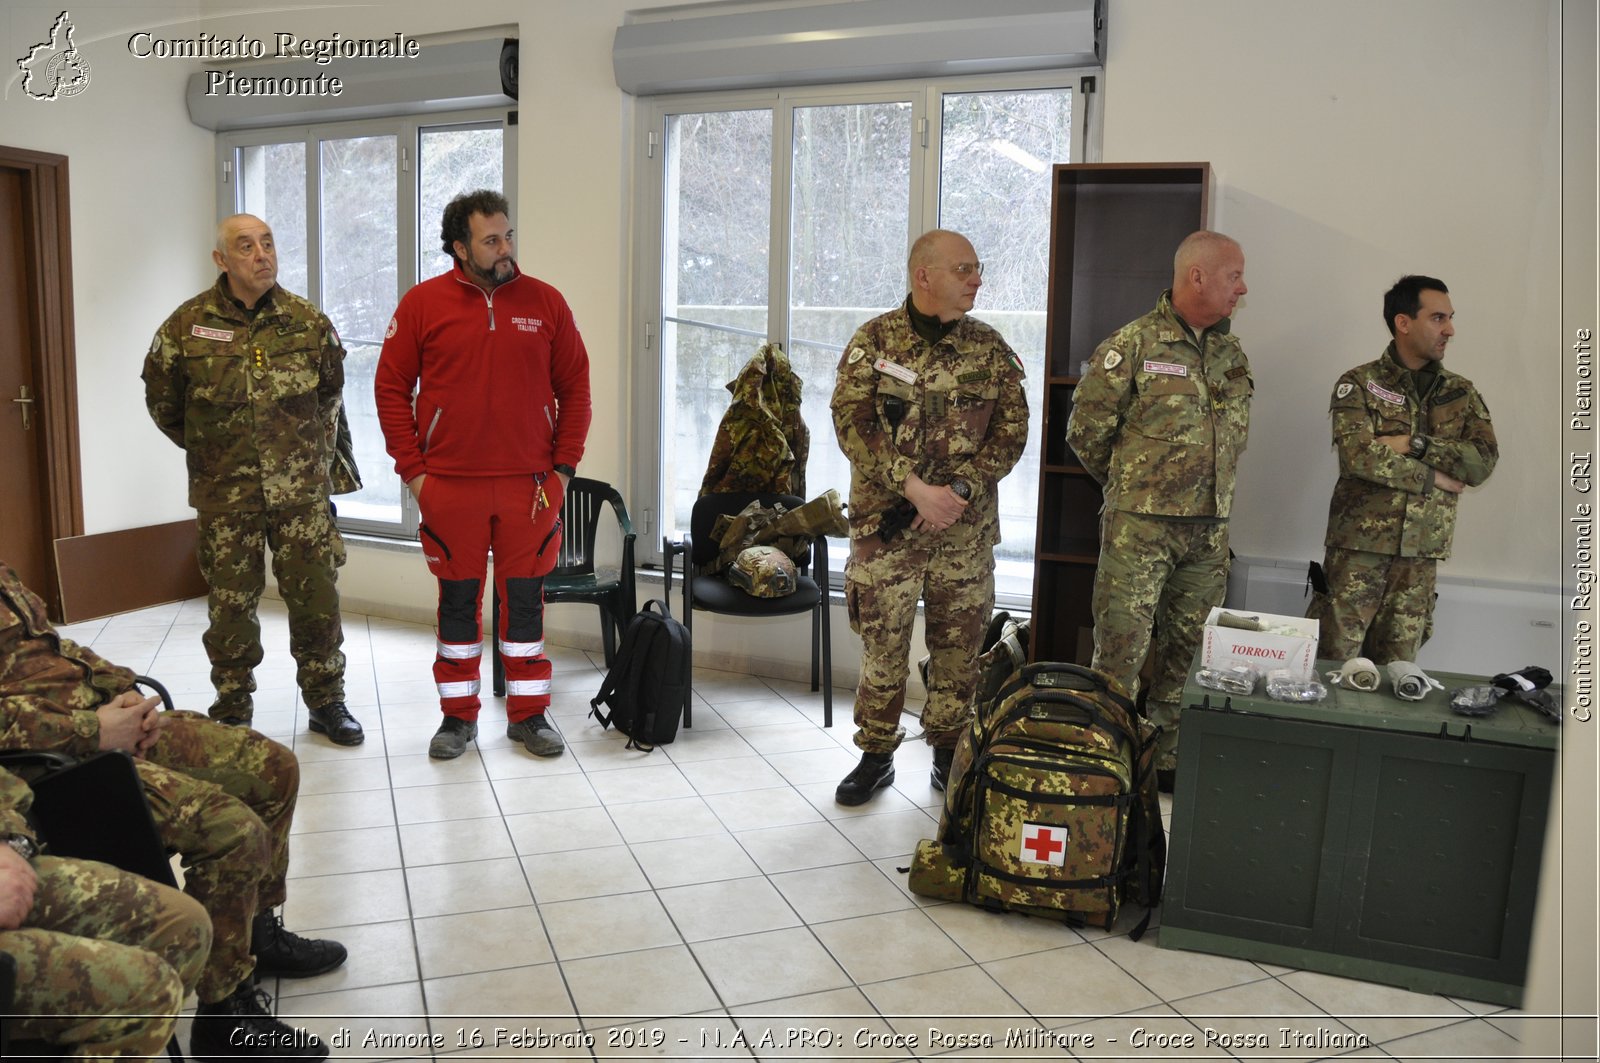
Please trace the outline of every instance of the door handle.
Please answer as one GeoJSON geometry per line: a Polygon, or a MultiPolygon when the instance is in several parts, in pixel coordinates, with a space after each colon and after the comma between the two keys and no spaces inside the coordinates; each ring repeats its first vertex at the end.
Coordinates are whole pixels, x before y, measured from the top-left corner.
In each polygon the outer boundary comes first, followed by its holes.
{"type": "Polygon", "coordinates": [[[25,384],[19,387],[19,397],[10,401],[21,406],[22,426],[25,431],[31,427],[31,408],[36,400],[30,394],[30,389],[25,384]]]}

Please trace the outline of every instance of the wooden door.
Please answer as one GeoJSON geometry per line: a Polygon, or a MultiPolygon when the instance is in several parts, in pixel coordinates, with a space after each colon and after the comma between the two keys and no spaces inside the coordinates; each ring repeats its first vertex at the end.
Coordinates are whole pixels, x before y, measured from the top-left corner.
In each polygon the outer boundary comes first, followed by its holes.
{"type": "Polygon", "coordinates": [[[44,520],[44,491],[40,470],[41,406],[31,353],[39,349],[29,295],[32,283],[25,239],[29,230],[25,174],[13,169],[0,168],[0,455],[0,500],[0,558],[10,564],[29,587],[43,590],[51,585],[50,547],[44,520]]]}

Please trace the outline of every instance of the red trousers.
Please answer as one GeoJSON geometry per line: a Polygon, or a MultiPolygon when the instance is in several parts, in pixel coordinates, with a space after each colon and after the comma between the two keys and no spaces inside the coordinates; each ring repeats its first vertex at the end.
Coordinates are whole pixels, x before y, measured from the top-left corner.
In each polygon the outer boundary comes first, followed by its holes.
{"type": "Polygon", "coordinates": [[[444,714],[475,722],[479,711],[483,585],[491,549],[494,556],[494,576],[501,612],[495,621],[506,678],[508,720],[514,723],[546,711],[550,698],[551,666],[543,651],[543,579],[555,566],[561,543],[560,511],[565,497],[559,475],[552,473],[503,477],[426,476],[418,502],[423,522],[418,535],[430,570],[438,581],[437,654],[433,670],[444,714]]]}

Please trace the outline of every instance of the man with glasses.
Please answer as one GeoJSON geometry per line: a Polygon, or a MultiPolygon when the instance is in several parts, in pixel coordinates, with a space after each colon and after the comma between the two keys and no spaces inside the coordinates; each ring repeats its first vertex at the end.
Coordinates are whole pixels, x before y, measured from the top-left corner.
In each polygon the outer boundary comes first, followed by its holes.
{"type": "Polygon", "coordinates": [[[969,240],[955,232],[934,229],[915,240],[908,259],[910,291],[903,305],[860,326],[840,359],[831,406],[838,442],[852,465],[850,504],[851,554],[845,570],[846,600],[851,627],[863,638],[863,656],[853,718],[862,760],[836,788],[837,803],[857,806],[894,781],[893,754],[906,734],[900,720],[905,701],[911,636],[919,596],[925,604],[925,639],[930,655],[927,700],[920,719],[925,740],[933,747],[932,787],[943,790],[958,737],[970,718],[977,681],[976,657],[994,602],[994,546],[1000,541],[996,485],[1019,460],[1027,440],[1028,418],[1021,361],[995,329],[969,316],[982,283],[982,266],[969,240]]]}
{"type": "Polygon", "coordinates": [[[1162,293],[1154,310],[1118,330],[1095,350],[1088,372],[1075,388],[1067,438],[1082,465],[1103,487],[1099,559],[1092,601],[1095,646],[1092,666],[1110,676],[1130,698],[1136,697],[1146,655],[1153,655],[1153,674],[1143,712],[1163,729],[1155,759],[1162,786],[1170,792],[1175,767],[1181,691],[1210,609],[1223,601],[1228,571],[1228,527],[1238,459],[1246,444],[1253,383],[1246,355],[1230,328],[1230,315],[1245,292],[1243,250],[1220,232],[1199,231],[1184,239],[1175,253],[1173,287],[1162,293]]]}
{"type": "Polygon", "coordinates": [[[346,747],[361,744],[365,732],[345,706],[342,622],[336,580],[345,549],[333,519],[330,495],[359,489],[359,475],[339,446],[345,351],[331,322],[314,305],[277,285],[277,254],[271,228],[259,218],[240,213],[219,223],[212,259],[221,272],[215,284],[178,308],[156,332],[143,366],[147,408],[158,429],[187,453],[190,504],[198,511],[198,561],[208,589],[208,627],[203,639],[217,696],[208,714],[227,724],[249,725],[253,716],[254,668],[264,659],[257,610],[265,583],[265,551],[271,547],[273,569],[288,615],[290,646],[311,729],[346,747]]]}

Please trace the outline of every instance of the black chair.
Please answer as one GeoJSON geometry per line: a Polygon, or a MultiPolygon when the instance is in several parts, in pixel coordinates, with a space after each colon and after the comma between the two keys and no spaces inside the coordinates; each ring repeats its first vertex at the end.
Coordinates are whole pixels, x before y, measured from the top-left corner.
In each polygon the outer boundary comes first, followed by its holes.
{"type": "MultiPolygon", "coordinates": [[[[119,751],[99,752],[81,760],[51,751],[16,750],[0,752],[0,765],[28,778],[35,797],[29,814],[52,855],[103,862],[172,887],[178,886],[131,756],[119,751]]],[[[56,1047],[18,1041],[12,1046],[4,1021],[0,1023],[0,1053],[47,1058],[60,1050],[56,1047]]],[[[14,985],[0,978],[0,1016],[11,1015],[14,985]]],[[[172,1063],[183,1063],[184,1057],[175,1034],[166,1048],[172,1063]]],[[[141,676],[137,682],[155,687],[169,707],[171,698],[161,686],[141,676]]],[[[7,955],[5,967],[14,974],[14,964],[7,955]]]]}
{"type": "MultiPolygon", "coordinates": [[[[600,610],[604,656],[608,667],[613,663],[622,632],[637,611],[634,556],[635,533],[624,502],[619,492],[608,483],[580,477],[570,480],[562,510],[563,538],[555,569],[544,580],[544,602],[581,602],[597,606],[600,610]],[[614,513],[622,539],[621,566],[616,573],[595,570],[595,548],[601,516],[607,504],[614,513]]],[[[505,696],[505,682],[498,637],[491,648],[494,695],[505,696]]],[[[497,590],[492,595],[491,627],[498,627],[499,598],[497,590]]]]}
{"type": "MultiPolygon", "coordinates": [[[[787,509],[799,508],[805,501],[797,496],[774,493],[735,492],[710,494],[697,499],[691,512],[690,531],[679,544],[663,540],[665,576],[664,596],[670,600],[674,557],[685,556],[682,621],[691,633],[695,608],[718,614],[755,618],[793,615],[808,612],[812,614],[811,689],[823,692],[825,726],[832,726],[830,610],[828,606],[829,567],[826,536],[815,537],[809,562],[798,565],[800,574],[795,592],[775,599],[752,596],[719,577],[694,575],[698,568],[715,560],[720,548],[711,531],[718,516],[737,514],[753,501],[769,506],[780,503],[787,509]]],[[[692,685],[685,698],[683,725],[691,726],[692,685]]]]}

